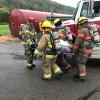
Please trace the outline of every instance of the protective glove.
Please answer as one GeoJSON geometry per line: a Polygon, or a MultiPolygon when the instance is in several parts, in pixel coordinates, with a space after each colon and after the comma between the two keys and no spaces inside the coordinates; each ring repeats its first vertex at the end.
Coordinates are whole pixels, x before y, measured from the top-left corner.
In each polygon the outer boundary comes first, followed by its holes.
{"type": "Polygon", "coordinates": [[[31,47],[31,48],[34,52],[37,46],[36,44],[32,44],[31,47]]]}
{"type": "Polygon", "coordinates": [[[34,51],[34,59],[39,58],[37,59],[42,59],[43,55],[43,52],[42,52],[37,49],[34,51]]]}
{"type": "Polygon", "coordinates": [[[40,51],[37,49],[35,49],[34,54],[35,55],[39,55],[40,51]]]}
{"type": "Polygon", "coordinates": [[[40,51],[36,48],[34,52],[33,60],[34,58],[36,61],[37,56],[38,56],[40,51]]]}

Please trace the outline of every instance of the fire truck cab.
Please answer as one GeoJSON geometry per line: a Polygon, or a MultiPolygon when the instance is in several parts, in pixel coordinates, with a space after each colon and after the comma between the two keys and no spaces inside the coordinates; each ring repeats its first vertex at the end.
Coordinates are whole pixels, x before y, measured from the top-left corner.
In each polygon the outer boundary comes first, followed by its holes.
{"type": "MultiPolygon", "coordinates": [[[[88,18],[90,23],[93,24],[94,24],[98,27],[98,31],[100,35],[100,0],[82,0],[78,2],[76,6],[76,8],[74,12],[73,17],[69,20],[63,22],[63,24],[69,26],[72,32],[73,36],[76,36],[77,34],[77,21],[80,16],[84,16],[88,18]]],[[[96,45],[93,49],[94,49],[94,51],[91,57],[94,58],[100,58],[100,45],[99,43],[97,47],[96,45]]]]}
{"type": "MultiPolygon", "coordinates": [[[[98,19],[100,18],[100,5],[100,0],[82,0],[80,1],[79,1],[77,5],[74,13],[73,18],[74,19],[76,24],[77,24],[77,21],[80,16],[84,16],[90,19],[90,21],[93,21],[91,20],[96,21],[97,19],[99,22],[100,20],[99,20],[98,19]],[[99,17],[99,18],[96,18],[98,17],[99,17]]],[[[100,23],[99,24],[100,26],[100,23]]]]}

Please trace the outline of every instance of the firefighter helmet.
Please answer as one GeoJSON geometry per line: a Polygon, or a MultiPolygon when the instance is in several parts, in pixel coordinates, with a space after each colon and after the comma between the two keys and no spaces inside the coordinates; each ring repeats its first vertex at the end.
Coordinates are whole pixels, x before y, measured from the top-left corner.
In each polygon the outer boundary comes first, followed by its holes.
{"type": "Polygon", "coordinates": [[[78,23],[77,21],[78,25],[81,25],[88,22],[88,19],[85,17],[83,16],[78,18],[78,23]]]}
{"type": "Polygon", "coordinates": [[[58,32],[59,36],[60,37],[64,39],[65,37],[66,39],[66,31],[65,33],[64,29],[60,29],[58,32]]]}
{"type": "Polygon", "coordinates": [[[54,24],[56,27],[62,25],[62,21],[58,18],[54,20],[54,24]]]}
{"type": "Polygon", "coordinates": [[[30,17],[29,16],[28,21],[33,22],[35,21],[35,18],[34,17],[30,17]]]}
{"type": "Polygon", "coordinates": [[[52,26],[51,22],[47,20],[42,23],[42,28],[51,28],[52,26]]]}

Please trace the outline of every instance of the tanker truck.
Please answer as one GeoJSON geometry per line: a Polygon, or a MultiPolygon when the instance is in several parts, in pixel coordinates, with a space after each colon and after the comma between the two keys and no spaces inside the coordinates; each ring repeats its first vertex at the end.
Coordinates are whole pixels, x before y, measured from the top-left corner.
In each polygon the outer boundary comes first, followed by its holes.
{"type": "Polygon", "coordinates": [[[56,18],[60,17],[58,18],[63,17],[64,19],[67,18],[71,18],[72,16],[73,15],[63,14],[58,13],[46,12],[38,11],[30,10],[18,9],[14,9],[10,12],[8,21],[9,23],[9,27],[12,35],[16,37],[20,36],[19,35],[19,33],[20,25],[26,23],[26,20],[30,17],[34,17],[36,19],[37,23],[33,23],[36,25],[34,25],[37,32],[40,32],[41,30],[40,26],[39,26],[41,22],[41,21],[45,20],[50,17],[53,16],[54,18],[58,17],[56,18]]]}

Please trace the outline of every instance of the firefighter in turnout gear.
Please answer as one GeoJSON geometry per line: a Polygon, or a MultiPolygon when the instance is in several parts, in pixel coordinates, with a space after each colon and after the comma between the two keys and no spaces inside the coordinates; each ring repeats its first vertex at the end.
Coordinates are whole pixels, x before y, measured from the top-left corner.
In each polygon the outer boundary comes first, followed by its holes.
{"type": "Polygon", "coordinates": [[[34,53],[35,47],[36,49],[36,45],[35,36],[36,32],[33,24],[35,20],[34,17],[30,17],[29,19],[28,17],[26,24],[22,24],[20,27],[20,33],[19,34],[21,38],[20,38],[22,41],[23,46],[24,44],[25,50],[25,55],[27,62],[27,69],[31,69],[29,70],[33,69],[34,66],[35,68],[35,64],[33,64],[34,53]]]}
{"type": "Polygon", "coordinates": [[[56,76],[58,77],[56,78],[61,78],[62,76],[62,72],[58,65],[55,63],[57,56],[57,55],[54,43],[53,37],[51,33],[52,33],[52,25],[50,21],[47,20],[43,22],[42,25],[43,31],[44,31],[42,36],[38,44],[37,48],[34,53],[36,55],[38,55],[42,49],[43,51],[43,60],[42,58],[43,62],[43,75],[42,79],[47,80],[51,80],[54,72],[55,77],[56,76]]]}
{"type": "Polygon", "coordinates": [[[63,71],[63,72],[67,73],[65,72],[70,72],[71,66],[65,58],[64,55],[65,57],[64,52],[64,51],[67,52],[69,52],[69,49],[71,52],[73,37],[72,39],[72,35],[69,27],[66,26],[66,27],[63,26],[62,21],[58,18],[54,20],[55,31],[58,33],[60,41],[61,47],[61,52],[58,56],[57,60],[57,64],[60,66],[63,66],[61,67],[63,71]]]}
{"type": "Polygon", "coordinates": [[[86,67],[86,63],[89,58],[91,55],[93,47],[93,42],[92,37],[90,33],[90,27],[88,23],[88,19],[85,17],[80,17],[78,20],[78,34],[76,38],[76,40],[74,46],[74,52],[76,53],[77,57],[77,70],[78,68],[77,73],[74,77],[74,81],[84,82],[86,78],[87,74],[86,67]]]}
{"type": "MultiPolygon", "coordinates": [[[[58,29],[63,29],[65,31],[67,38],[70,43],[72,43],[73,39],[71,32],[69,27],[65,26],[64,27],[62,21],[58,18],[54,20],[54,26],[57,32],[60,30],[58,29]]],[[[63,36],[65,36],[64,34],[63,36]]]]}

